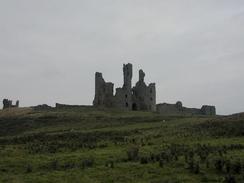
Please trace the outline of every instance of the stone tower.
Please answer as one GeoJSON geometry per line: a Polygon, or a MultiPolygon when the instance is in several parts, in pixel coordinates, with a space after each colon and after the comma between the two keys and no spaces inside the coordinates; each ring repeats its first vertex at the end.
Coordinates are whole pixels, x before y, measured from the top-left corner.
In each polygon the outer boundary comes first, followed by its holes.
{"type": "Polygon", "coordinates": [[[133,69],[132,64],[128,63],[123,65],[123,71],[124,83],[122,88],[118,88],[116,89],[116,93],[114,99],[114,106],[117,108],[128,110],[131,110],[132,108],[132,91],[131,93],[132,85],[132,79],[133,73],[132,75],[133,69]]]}
{"type": "Polygon", "coordinates": [[[124,83],[123,86],[124,89],[131,90],[132,84],[132,79],[133,73],[132,64],[128,63],[129,64],[124,64],[123,67],[124,83]]]}
{"type": "Polygon", "coordinates": [[[103,78],[102,73],[96,72],[95,77],[95,97],[93,103],[94,107],[95,106],[112,107],[113,99],[113,92],[114,84],[110,82],[105,82],[105,80],[103,78]]]}
{"type": "Polygon", "coordinates": [[[96,73],[95,80],[95,97],[93,103],[94,106],[99,107],[97,106],[106,107],[113,107],[125,110],[135,110],[156,111],[156,93],[155,84],[153,83],[146,85],[144,81],[145,74],[141,69],[139,72],[139,80],[134,88],[132,90],[132,85],[133,69],[132,64],[128,63],[123,65],[123,74],[124,82],[122,87],[116,89],[115,95],[113,95],[113,87],[114,87],[113,83],[107,83],[103,78],[101,73],[96,73]]]}
{"type": "Polygon", "coordinates": [[[142,110],[155,111],[156,109],[156,90],[155,83],[151,83],[147,86],[145,82],[144,83],[145,74],[143,70],[139,70],[139,80],[136,84],[136,86],[132,89],[133,93],[132,102],[133,100],[132,106],[132,110],[142,110]]]}
{"type": "Polygon", "coordinates": [[[132,64],[128,63],[129,64],[124,64],[123,66],[124,82],[123,89],[122,87],[124,98],[124,104],[125,108],[131,110],[132,108],[132,95],[131,91],[132,87],[132,81],[133,71],[132,64]]]}

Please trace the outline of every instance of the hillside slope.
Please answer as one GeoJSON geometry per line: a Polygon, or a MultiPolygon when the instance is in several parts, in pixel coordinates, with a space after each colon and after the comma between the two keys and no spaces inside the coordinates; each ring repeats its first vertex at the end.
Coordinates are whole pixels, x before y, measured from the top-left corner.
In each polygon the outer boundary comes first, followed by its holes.
{"type": "Polygon", "coordinates": [[[122,183],[131,182],[135,183],[194,182],[229,182],[233,181],[240,182],[244,180],[244,115],[237,115],[222,117],[209,117],[199,116],[195,117],[163,116],[148,112],[127,112],[112,110],[100,110],[91,108],[82,107],[78,108],[57,110],[56,109],[39,111],[29,108],[15,109],[0,111],[0,182],[80,182],[89,183],[100,182],[104,183],[115,182],[122,183]]]}

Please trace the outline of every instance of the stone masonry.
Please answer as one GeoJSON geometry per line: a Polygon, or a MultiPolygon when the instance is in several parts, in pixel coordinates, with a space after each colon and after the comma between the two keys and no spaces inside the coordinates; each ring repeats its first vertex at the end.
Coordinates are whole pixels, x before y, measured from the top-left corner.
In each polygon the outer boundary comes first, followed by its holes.
{"type": "Polygon", "coordinates": [[[12,100],[4,99],[3,100],[3,109],[12,108],[17,107],[18,109],[19,105],[19,101],[17,100],[15,105],[11,104],[13,103],[12,100]]]}
{"type": "Polygon", "coordinates": [[[216,110],[215,106],[204,105],[201,109],[193,108],[191,108],[183,107],[182,102],[181,103],[180,101],[175,104],[166,104],[168,103],[157,104],[157,112],[164,115],[212,115],[210,116],[216,115],[216,110]]]}
{"type": "Polygon", "coordinates": [[[203,105],[201,109],[184,107],[180,101],[175,104],[171,104],[163,103],[156,105],[156,88],[155,83],[150,83],[148,86],[145,82],[145,74],[143,70],[139,70],[139,80],[133,88],[132,83],[133,71],[132,64],[128,63],[123,65],[123,70],[124,82],[122,87],[116,89],[114,96],[114,84],[110,82],[106,82],[103,77],[101,73],[97,72],[95,75],[95,97],[93,102],[93,106],[98,107],[115,108],[127,110],[155,111],[163,115],[216,115],[216,110],[215,106],[203,105]]]}
{"type": "Polygon", "coordinates": [[[132,87],[133,68],[132,64],[128,63],[123,65],[124,84],[121,88],[117,88],[114,96],[114,84],[110,82],[106,82],[103,78],[102,73],[97,72],[95,75],[95,97],[93,103],[94,107],[109,107],[109,108],[113,107],[121,109],[130,110],[156,111],[156,91],[155,82],[148,85],[144,82],[145,74],[141,69],[139,72],[139,80],[133,88],[132,87]]]}

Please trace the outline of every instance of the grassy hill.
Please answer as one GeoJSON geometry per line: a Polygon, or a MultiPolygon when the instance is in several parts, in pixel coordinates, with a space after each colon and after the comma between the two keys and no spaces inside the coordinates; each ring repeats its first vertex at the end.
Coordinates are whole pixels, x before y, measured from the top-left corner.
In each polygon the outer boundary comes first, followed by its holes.
{"type": "Polygon", "coordinates": [[[31,183],[36,182],[107,183],[179,183],[184,182],[189,183],[194,182],[244,182],[244,114],[238,114],[224,117],[188,116],[183,117],[175,116],[162,116],[158,114],[147,112],[129,112],[113,110],[101,110],[88,107],[69,109],[34,110],[30,108],[13,109],[0,111],[0,182],[26,182],[31,183]]]}

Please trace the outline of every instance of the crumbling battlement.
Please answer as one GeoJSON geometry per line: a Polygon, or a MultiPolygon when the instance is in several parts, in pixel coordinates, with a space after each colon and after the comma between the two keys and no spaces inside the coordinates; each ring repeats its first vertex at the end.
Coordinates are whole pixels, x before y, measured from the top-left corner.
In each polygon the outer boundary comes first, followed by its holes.
{"type": "Polygon", "coordinates": [[[123,65],[123,70],[124,82],[122,88],[116,88],[116,93],[113,92],[114,84],[110,82],[105,82],[102,76],[102,73],[97,72],[95,75],[95,97],[93,103],[94,106],[99,107],[112,107],[129,110],[139,110],[152,111],[156,111],[156,91],[155,82],[148,85],[144,82],[145,73],[141,69],[139,72],[139,80],[136,84],[136,86],[132,88],[133,67],[131,63],[123,65]]]}
{"type": "Polygon", "coordinates": [[[17,108],[19,107],[19,100],[17,100],[15,105],[11,104],[14,103],[11,101],[13,100],[3,99],[3,109],[12,108],[18,107],[17,108]]]}

